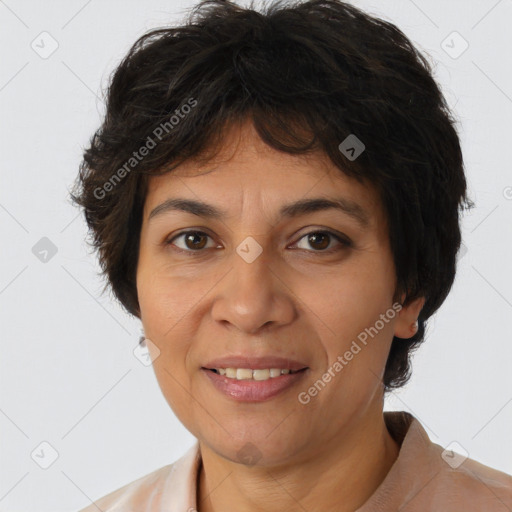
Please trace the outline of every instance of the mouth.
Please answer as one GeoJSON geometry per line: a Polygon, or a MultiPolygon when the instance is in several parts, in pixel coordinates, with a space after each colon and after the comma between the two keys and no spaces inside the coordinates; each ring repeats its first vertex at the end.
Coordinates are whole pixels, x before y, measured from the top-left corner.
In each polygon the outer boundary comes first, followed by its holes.
{"type": "Polygon", "coordinates": [[[303,372],[309,368],[306,367],[295,370],[287,368],[260,368],[254,369],[248,368],[220,367],[218,368],[202,368],[218,375],[234,380],[245,380],[264,381],[281,377],[283,375],[294,374],[303,372]]]}
{"type": "Polygon", "coordinates": [[[225,368],[221,367],[209,368],[201,367],[201,372],[214,387],[224,396],[231,400],[239,402],[263,402],[277,397],[291,391],[299,386],[304,386],[304,380],[309,369],[308,367],[293,370],[289,368],[237,368],[230,366],[225,368]]]}
{"type": "Polygon", "coordinates": [[[207,381],[223,395],[231,400],[246,402],[260,402],[268,400],[289,391],[303,381],[309,369],[307,365],[300,361],[285,357],[270,355],[261,356],[237,355],[232,355],[208,361],[200,367],[201,373],[207,377],[207,381]]]}

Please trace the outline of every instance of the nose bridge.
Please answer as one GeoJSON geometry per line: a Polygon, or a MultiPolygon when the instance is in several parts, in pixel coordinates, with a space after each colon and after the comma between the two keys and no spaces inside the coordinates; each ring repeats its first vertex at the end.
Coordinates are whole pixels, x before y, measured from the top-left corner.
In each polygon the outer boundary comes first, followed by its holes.
{"type": "Polygon", "coordinates": [[[226,321],[244,331],[254,332],[270,322],[277,324],[287,323],[293,319],[294,311],[293,303],[286,288],[281,285],[275,274],[270,268],[270,260],[271,248],[264,248],[254,237],[246,237],[236,248],[231,256],[230,264],[232,269],[224,283],[213,307],[212,314],[217,321],[226,321]]]}
{"type": "Polygon", "coordinates": [[[274,277],[269,267],[269,248],[265,249],[252,237],[248,237],[239,244],[233,257],[233,284],[229,291],[233,297],[235,310],[237,314],[245,316],[262,316],[270,313],[275,291],[274,277]]]}

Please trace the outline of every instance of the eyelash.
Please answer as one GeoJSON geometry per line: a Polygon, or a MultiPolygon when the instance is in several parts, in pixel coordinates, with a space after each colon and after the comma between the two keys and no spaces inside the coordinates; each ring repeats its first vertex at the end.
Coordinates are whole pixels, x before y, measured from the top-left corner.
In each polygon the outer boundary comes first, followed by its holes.
{"type": "MultiPolygon", "coordinates": [[[[334,248],[322,250],[317,250],[297,249],[299,250],[321,254],[331,254],[344,248],[349,248],[353,246],[352,242],[347,238],[345,238],[332,231],[324,229],[325,230],[314,230],[304,234],[297,240],[296,244],[306,237],[312,234],[326,234],[337,240],[341,244],[342,248],[334,248]]],[[[164,242],[165,245],[172,246],[174,241],[179,238],[189,234],[194,234],[205,235],[210,238],[212,238],[209,234],[198,230],[187,230],[181,232],[164,242]]],[[[204,252],[207,249],[192,250],[188,249],[184,249],[174,246],[173,249],[178,252],[186,254],[190,256],[204,252]]]]}

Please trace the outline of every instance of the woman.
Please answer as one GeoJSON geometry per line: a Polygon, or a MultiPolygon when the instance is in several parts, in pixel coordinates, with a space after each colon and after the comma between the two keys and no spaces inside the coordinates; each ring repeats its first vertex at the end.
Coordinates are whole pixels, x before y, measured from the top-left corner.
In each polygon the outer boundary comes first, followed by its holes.
{"type": "Polygon", "coordinates": [[[459,211],[469,206],[462,156],[454,121],[426,61],[398,28],[337,0],[314,0],[289,6],[277,2],[260,12],[219,0],[200,3],[184,26],[153,31],[138,40],[112,76],[105,119],[85,153],[74,201],[83,207],[106,278],[123,307],[142,321],[146,345],[163,395],[180,420],[198,442],[180,459],[92,503],[85,511],[338,511],[499,511],[512,509],[512,477],[432,443],[418,420],[406,412],[383,413],[383,394],[404,384],[410,375],[409,354],[423,341],[426,323],[444,301],[454,281],[456,258],[460,244],[459,211]]]}

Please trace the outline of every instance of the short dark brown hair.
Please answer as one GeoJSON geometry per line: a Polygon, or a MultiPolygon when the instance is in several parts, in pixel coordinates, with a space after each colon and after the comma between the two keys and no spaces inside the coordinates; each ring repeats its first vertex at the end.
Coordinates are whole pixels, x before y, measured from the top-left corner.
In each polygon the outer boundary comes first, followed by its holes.
{"type": "Polygon", "coordinates": [[[430,63],[395,25],[367,14],[349,4],[337,0],[277,1],[258,10],[221,0],[205,0],[196,5],[183,25],[152,30],[138,39],[110,78],[105,118],[86,149],[71,199],[82,207],[107,285],[128,312],[140,318],[136,284],[136,274],[143,207],[149,175],[169,172],[185,160],[202,156],[221,146],[225,127],[250,119],[264,142],[275,149],[296,155],[319,150],[325,153],[344,174],[376,188],[386,211],[397,280],[396,298],[406,292],[405,305],[418,297],[426,297],[417,332],[411,339],[393,339],[384,375],[385,391],[402,386],[410,376],[410,353],[424,340],[425,322],[443,303],[455,279],[457,253],[461,241],[459,213],[473,205],[466,195],[466,183],[456,123],[435,80],[430,63]],[[339,149],[340,143],[353,133],[366,147],[357,158],[351,159],[339,149]]]}

